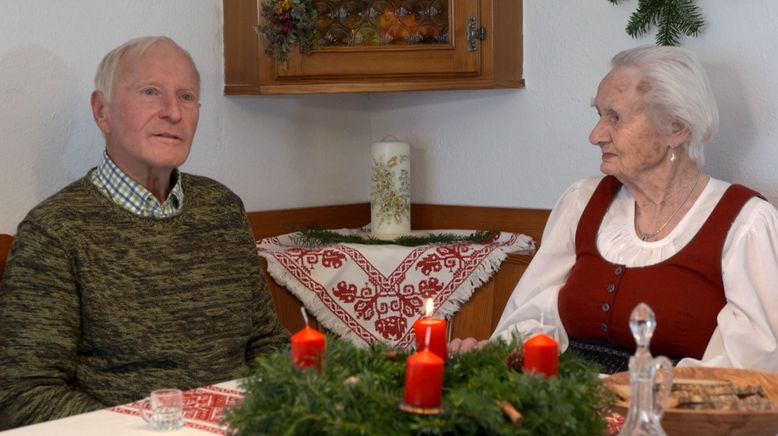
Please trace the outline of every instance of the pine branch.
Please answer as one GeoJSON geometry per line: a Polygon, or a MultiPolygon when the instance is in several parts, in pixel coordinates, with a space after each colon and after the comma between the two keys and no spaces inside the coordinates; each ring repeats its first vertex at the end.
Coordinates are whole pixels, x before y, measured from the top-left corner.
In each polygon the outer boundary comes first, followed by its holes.
{"type": "Polygon", "coordinates": [[[277,434],[293,435],[476,434],[503,435],[527,434],[538,435],[587,434],[604,434],[606,426],[599,412],[610,406],[615,398],[599,379],[597,367],[569,353],[560,356],[559,376],[548,380],[539,376],[529,376],[507,368],[505,358],[518,344],[517,339],[510,343],[501,341],[490,342],[486,347],[451,358],[445,367],[443,400],[446,406],[442,415],[414,415],[399,410],[398,403],[402,400],[406,354],[389,349],[386,345],[378,344],[366,349],[356,347],[334,336],[328,336],[323,372],[319,374],[311,370],[297,371],[292,365],[288,348],[260,356],[244,383],[247,393],[242,403],[226,411],[225,420],[236,435],[277,434]],[[495,400],[510,402],[524,417],[520,430],[504,416],[495,400]]]}
{"type": "MultiPolygon", "coordinates": [[[[704,20],[699,8],[693,0],[639,0],[638,8],[631,16],[625,30],[630,36],[635,37],[647,34],[653,27],[657,27],[656,44],[677,46],[681,35],[692,36],[697,36],[704,25],[704,20]]],[[[619,4],[624,0],[607,0],[613,4],[619,4]]]]}
{"type": "Polygon", "coordinates": [[[380,239],[369,235],[345,235],[329,230],[317,228],[308,228],[291,237],[295,244],[305,247],[316,247],[341,243],[350,243],[368,245],[385,245],[390,244],[411,247],[433,244],[448,244],[460,242],[488,243],[494,239],[498,232],[494,231],[478,231],[468,235],[461,235],[450,233],[438,233],[416,236],[408,235],[389,240],[380,239]]]}
{"type": "Polygon", "coordinates": [[[660,11],[665,1],[666,0],[640,0],[636,11],[631,16],[626,28],[627,33],[632,37],[636,37],[644,35],[650,30],[652,26],[656,26],[659,21],[660,11]]]}

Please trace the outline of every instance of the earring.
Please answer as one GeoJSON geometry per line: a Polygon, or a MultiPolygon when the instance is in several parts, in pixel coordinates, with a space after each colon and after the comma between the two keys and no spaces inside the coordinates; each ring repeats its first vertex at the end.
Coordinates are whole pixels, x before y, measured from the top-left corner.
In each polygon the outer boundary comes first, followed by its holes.
{"type": "Polygon", "coordinates": [[[674,162],[676,159],[676,155],[674,150],[672,150],[671,153],[669,160],[672,162],[674,162]]]}

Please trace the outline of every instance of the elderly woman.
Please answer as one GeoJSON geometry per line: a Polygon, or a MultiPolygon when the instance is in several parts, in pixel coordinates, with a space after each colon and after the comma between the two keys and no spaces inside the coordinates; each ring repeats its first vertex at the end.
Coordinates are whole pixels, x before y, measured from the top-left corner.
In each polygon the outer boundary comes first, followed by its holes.
{"type": "Polygon", "coordinates": [[[567,189],[554,207],[543,235],[543,244],[511,296],[492,338],[510,338],[515,331],[527,335],[538,328],[540,318],[557,335],[562,350],[568,348],[602,364],[606,372],[625,370],[635,342],[627,324],[632,308],[644,301],[655,311],[657,327],[650,346],[652,353],[665,355],[686,365],[731,367],[778,371],[778,214],[775,208],[752,190],[712,178],[701,170],[704,145],[718,129],[718,114],[714,96],[703,68],[690,52],[676,47],[639,47],[615,55],[611,70],[600,83],[593,105],[600,117],[588,139],[602,151],[601,170],[606,176],[580,180],[567,189]]]}

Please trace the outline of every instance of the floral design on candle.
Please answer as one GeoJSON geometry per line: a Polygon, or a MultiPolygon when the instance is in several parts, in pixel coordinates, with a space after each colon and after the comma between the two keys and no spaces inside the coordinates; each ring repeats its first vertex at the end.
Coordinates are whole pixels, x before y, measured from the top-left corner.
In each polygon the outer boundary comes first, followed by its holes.
{"type": "Polygon", "coordinates": [[[421,350],[425,349],[425,338],[428,331],[430,336],[428,347],[430,351],[439,356],[443,360],[447,359],[447,340],[446,321],[441,318],[436,318],[432,317],[434,310],[434,304],[432,298],[426,300],[425,316],[418,319],[414,322],[413,326],[416,342],[416,349],[421,350]]]}
{"type": "Polygon", "coordinates": [[[406,359],[404,394],[404,401],[407,405],[420,408],[435,408],[440,406],[442,397],[442,391],[444,368],[444,360],[429,350],[432,328],[428,326],[425,335],[424,346],[422,350],[411,355],[406,359]]]}
{"type": "Polygon", "coordinates": [[[291,336],[291,356],[293,364],[297,369],[301,369],[309,367],[314,367],[317,371],[321,371],[323,358],[326,348],[325,336],[321,333],[314,329],[309,327],[308,318],[304,308],[300,307],[305,323],[305,327],[301,330],[291,336]]]}
{"type": "Polygon", "coordinates": [[[373,234],[396,235],[410,232],[410,147],[408,143],[397,141],[393,136],[389,136],[372,145],[371,229],[373,234]]]}

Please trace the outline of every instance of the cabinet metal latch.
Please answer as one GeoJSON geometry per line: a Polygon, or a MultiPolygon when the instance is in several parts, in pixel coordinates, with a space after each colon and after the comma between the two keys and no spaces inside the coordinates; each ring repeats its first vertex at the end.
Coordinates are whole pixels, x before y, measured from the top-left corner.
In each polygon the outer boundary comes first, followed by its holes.
{"type": "Polygon", "coordinates": [[[467,40],[469,44],[468,51],[473,52],[477,51],[476,39],[483,41],[486,36],[486,29],[483,27],[476,27],[476,20],[477,20],[475,16],[469,16],[468,24],[466,28],[467,32],[467,40]]]}

